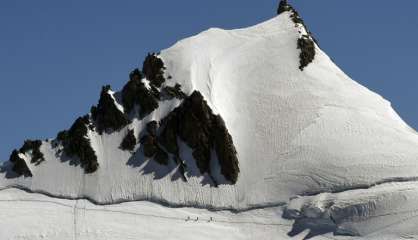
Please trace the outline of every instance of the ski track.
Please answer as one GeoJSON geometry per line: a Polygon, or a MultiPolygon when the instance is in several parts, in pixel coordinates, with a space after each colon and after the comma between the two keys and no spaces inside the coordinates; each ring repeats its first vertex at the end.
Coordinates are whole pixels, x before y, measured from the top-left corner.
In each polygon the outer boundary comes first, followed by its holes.
{"type": "MultiPolygon", "coordinates": [[[[96,209],[76,206],[80,200],[62,199],[60,200],[66,200],[75,201],[75,203],[71,205],[72,204],[65,204],[54,201],[42,200],[17,199],[16,199],[10,200],[0,200],[0,202],[22,202],[45,203],[58,205],[66,207],[73,209],[73,219],[74,239],[77,240],[77,215],[79,212],[79,210],[84,211],[99,212],[119,214],[129,215],[136,216],[150,217],[164,219],[179,221],[186,221],[188,217],[172,217],[160,215],[148,214],[136,213],[125,211],[121,211],[106,209],[96,209]]],[[[211,222],[225,223],[232,224],[251,224],[255,225],[276,226],[291,226],[291,224],[284,224],[270,223],[250,221],[230,221],[213,219],[211,222]]],[[[210,218],[208,219],[203,219],[198,221],[209,222],[210,218]]],[[[102,205],[105,206],[113,206],[111,205],[102,205]]],[[[262,209],[268,209],[267,207],[262,209]]],[[[253,211],[252,209],[247,211],[253,211]]],[[[238,212],[234,214],[239,214],[238,212]]]]}
{"type": "MultiPolygon", "coordinates": [[[[187,217],[173,217],[158,215],[148,214],[134,213],[125,211],[121,211],[105,209],[94,209],[82,208],[76,207],[76,204],[73,206],[62,204],[57,203],[52,201],[32,200],[22,200],[16,199],[14,200],[0,200],[0,202],[22,202],[45,203],[49,203],[68,207],[73,208],[74,222],[74,239],[76,239],[77,233],[77,218],[78,210],[96,212],[112,213],[136,216],[150,217],[164,219],[179,221],[187,221],[187,217]]],[[[285,224],[269,223],[250,221],[234,221],[218,220],[214,219],[210,222],[218,223],[239,224],[251,224],[255,225],[276,226],[287,226],[289,227],[293,225],[289,224],[285,224]]],[[[198,221],[209,222],[210,218],[208,219],[202,219],[198,221]]],[[[189,221],[194,221],[193,219],[189,221]]]]}
{"type": "MultiPolygon", "coordinates": [[[[119,210],[105,209],[108,207],[119,206],[125,203],[134,203],[137,201],[131,201],[122,203],[114,204],[96,205],[87,199],[78,199],[52,198],[57,201],[51,200],[27,199],[17,199],[0,200],[0,202],[16,202],[39,203],[52,204],[72,209],[73,219],[73,239],[77,240],[79,235],[77,231],[78,221],[78,215],[88,212],[97,212],[109,214],[144,217],[149,218],[163,219],[171,221],[177,221],[193,223],[206,222],[210,222],[224,224],[243,225],[248,224],[256,226],[271,226],[292,228],[293,224],[283,224],[275,222],[261,221],[248,221],[230,220],[208,217],[202,217],[208,214],[199,215],[199,214],[194,213],[195,218],[198,215],[198,221],[193,219],[188,220],[189,216],[176,217],[159,214],[151,214],[134,212],[119,210]],[[95,205],[97,207],[103,207],[101,208],[90,208],[85,205],[87,204],[78,204],[82,201],[95,205]],[[74,201],[74,204],[67,204],[58,202],[60,200],[74,201]]],[[[365,237],[370,236],[368,237],[376,236],[381,232],[394,227],[418,217],[418,208],[414,209],[370,215],[365,218],[356,219],[356,224],[366,223],[377,218],[387,218],[391,219],[395,216],[399,216],[401,217],[394,220],[389,220],[390,224],[385,224],[376,228],[370,229],[370,230],[365,237]],[[410,216],[401,216],[406,214],[410,216]]],[[[237,217],[243,213],[251,213],[251,211],[262,210],[269,211],[270,209],[285,208],[287,204],[279,204],[281,205],[273,206],[257,207],[256,209],[241,211],[222,210],[214,211],[207,210],[216,214],[220,212],[229,212],[233,214],[237,217]]],[[[347,189],[346,192],[364,191],[373,190],[373,187],[381,187],[382,184],[402,184],[404,183],[413,184],[417,181],[409,182],[399,181],[401,182],[387,182],[376,185],[369,188],[347,189]]],[[[0,190],[0,192],[14,189],[29,194],[38,194],[45,197],[52,197],[41,193],[33,193],[17,188],[9,188],[7,189],[0,190]]],[[[337,237],[333,237],[322,235],[320,236],[326,239],[340,239],[337,237]]],[[[158,203],[148,202],[150,201],[138,201],[143,202],[158,205],[158,203]]],[[[168,207],[174,209],[183,209],[180,207],[168,207]]],[[[345,193],[340,191],[337,193],[327,193],[330,194],[334,194],[345,193]]],[[[195,210],[205,210],[200,208],[195,208],[195,210]]],[[[298,196],[301,197],[315,197],[313,196],[298,196]]],[[[277,216],[278,219],[282,217],[277,216]]]]}
{"type": "Polygon", "coordinates": [[[77,216],[78,212],[77,214],[78,206],[77,208],[78,200],[75,200],[75,202],[73,206],[73,224],[74,236],[74,240],[77,240],[77,216]]]}

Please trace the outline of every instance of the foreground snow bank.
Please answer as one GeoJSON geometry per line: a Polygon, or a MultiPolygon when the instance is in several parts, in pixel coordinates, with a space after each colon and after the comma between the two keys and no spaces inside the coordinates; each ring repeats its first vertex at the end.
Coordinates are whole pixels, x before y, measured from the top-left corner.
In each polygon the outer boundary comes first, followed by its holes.
{"type": "Polygon", "coordinates": [[[51,240],[115,239],[171,239],[198,240],[228,239],[232,240],[239,239],[275,239],[286,238],[286,231],[291,225],[290,221],[280,219],[278,215],[281,210],[276,208],[256,210],[239,214],[235,214],[227,211],[213,212],[207,210],[188,208],[169,208],[147,202],[134,202],[104,206],[98,206],[84,200],[67,200],[52,198],[37,194],[30,194],[16,189],[0,190],[0,239],[51,240]]]}
{"type": "Polygon", "coordinates": [[[296,225],[301,228],[308,223],[318,228],[326,226],[331,228],[334,227],[334,232],[338,234],[345,234],[355,236],[362,236],[377,235],[382,232],[389,233],[393,233],[401,229],[407,233],[411,231],[418,233],[417,228],[408,228],[414,223],[418,223],[418,182],[396,182],[392,183],[387,183],[365,189],[350,190],[337,193],[322,193],[314,196],[298,197],[291,200],[284,211],[284,217],[296,220],[296,225]]]}
{"type": "Polygon", "coordinates": [[[53,198],[38,194],[32,194],[16,189],[11,189],[0,191],[0,239],[17,240],[55,240],[142,239],[183,239],[187,240],[206,239],[250,240],[257,239],[274,240],[312,238],[316,240],[335,239],[369,239],[382,240],[405,239],[418,239],[418,212],[412,211],[413,205],[406,200],[416,201],[418,185],[413,183],[404,184],[389,184],[370,191],[358,190],[351,192],[336,194],[323,194],[319,196],[295,199],[290,204],[284,211],[298,212],[298,217],[309,217],[317,219],[313,221],[289,220],[281,218],[284,210],[280,207],[268,208],[236,213],[225,211],[210,211],[202,209],[186,208],[169,208],[148,202],[133,202],[102,206],[98,206],[84,200],[69,200],[53,198]],[[336,223],[350,233],[357,232],[363,237],[333,236],[332,226],[326,224],[325,211],[329,211],[328,216],[334,216],[336,223]],[[374,202],[373,207],[365,207],[367,202],[374,202]],[[403,197],[399,198],[397,193],[401,193],[403,197]],[[334,207],[329,207],[332,202],[334,207]]]}

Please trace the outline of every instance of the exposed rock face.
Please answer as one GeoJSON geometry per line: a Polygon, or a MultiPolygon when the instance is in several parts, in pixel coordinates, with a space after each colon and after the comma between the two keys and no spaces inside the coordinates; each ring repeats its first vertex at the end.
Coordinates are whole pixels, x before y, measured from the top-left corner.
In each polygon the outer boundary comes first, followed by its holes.
{"type": "Polygon", "coordinates": [[[316,52],[315,47],[315,43],[311,40],[309,36],[305,35],[298,39],[298,49],[302,50],[301,51],[300,56],[300,70],[303,70],[307,66],[314,60],[316,52]]]}
{"type": "Polygon", "coordinates": [[[297,11],[289,4],[288,4],[287,0],[282,0],[279,4],[278,10],[278,14],[285,12],[291,12],[291,17],[292,21],[296,24],[301,24],[305,29],[308,35],[304,35],[298,39],[298,49],[301,49],[301,53],[299,57],[300,59],[300,64],[299,68],[301,71],[312,62],[314,58],[316,53],[315,48],[315,43],[318,44],[317,40],[313,36],[313,35],[309,30],[297,11]]]}
{"type": "Polygon", "coordinates": [[[18,176],[31,177],[32,177],[32,174],[26,163],[24,159],[23,159],[19,156],[19,152],[16,150],[14,150],[11,155],[9,160],[12,164],[13,163],[12,171],[16,173],[18,176]]]}
{"type": "Polygon", "coordinates": [[[163,88],[163,94],[169,99],[176,98],[181,100],[187,97],[185,93],[181,90],[181,85],[179,84],[177,84],[173,87],[167,86],[163,88]]]}
{"type": "Polygon", "coordinates": [[[167,165],[168,163],[169,155],[163,150],[158,142],[157,135],[158,127],[158,123],[155,121],[150,121],[146,126],[146,134],[141,140],[141,144],[143,145],[144,155],[147,157],[151,158],[153,157],[155,161],[161,165],[167,165]]]}
{"type": "Polygon", "coordinates": [[[310,33],[302,18],[300,16],[296,9],[291,6],[287,1],[288,0],[284,0],[280,1],[277,13],[280,14],[284,12],[291,12],[291,18],[294,23],[303,25],[303,26],[309,34],[311,34],[310,33]]]}
{"type": "Polygon", "coordinates": [[[178,124],[178,120],[176,115],[173,112],[167,116],[162,122],[162,126],[160,132],[161,132],[158,140],[159,142],[168,152],[177,156],[179,155],[179,150],[177,140],[178,124]]]}
{"type": "Polygon", "coordinates": [[[38,140],[26,140],[23,145],[19,150],[14,150],[11,155],[9,159],[9,161],[13,164],[12,171],[16,173],[18,177],[22,176],[27,177],[32,177],[32,173],[24,159],[19,156],[19,154],[28,154],[32,157],[30,163],[37,165],[46,160],[45,159],[43,154],[40,150],[41,144],[42,146],[42,141],[38,140]]]}
{"type": "Polygon", "coordinates": [[[161,134],[159,137],[159,141],[164,148],[171,153],[178,156],[179,148],[177,141],[178,137],[194,150],[192,154],[196,162],[199,169],[202,174],[206,173],[211,174],[210,164],[211,158],[211,150],[214,149],[221,165],[221,171],[227,180],[233,183],[237,181],[239,170],[235,147],[233,146],[232,138],[228,132],[221,117],[214,114],[199,91],[195,91],[192,95],[186,98],[183,103],[169,114],[161,123],[161,134]]]}
{"type": "Polygon", "coordinates": [[[286,11],[289,11],[293,8],[288,4],[287,0],[281,0],[279,4],[278,11],[277,9],[277,14],[280,14],[286,11]]]}
{"type": "Polygon", "coordinates": [[[158,145],[157,138],[154,136],[150,135],[146,135],[142,138],[141,139],[141,143],[143,146],[144,154],[145,156],[150,158],[152,157],[157,153],[158,149],[158,145]]]}
{"type": "MultiPolygon", "coordinates": [[[[142,120],[160,106],[158,102],[175,99],[182,100],[180,106],[171,111],[161,122],[153,121],[147,123],[144,133],[140,141],[144,156],[152,159],[161,165],[168,165],[171,158],[179,166],[179,170],[184,180],[186,181],[187,163],[180,158],[179,138],[192,149],[192,155],[201,174],[209,174],[217,186],[216,180],[211,174],[211,159],[218,159],[221,168],[221,172],[229,182],[236,183],[239,172],[237,154],[231,136],[225,126],[224,122],[220,116],[213,113],[201,94],[197,91],[188,97],[182,90],[180,84],[176,84],[172,87],[162,85],[166,81],[164,77],[164,63],[156,54],[149,54],[143,63],[143,71],[136,69],[130,73],[130,80],[123,88],[121,93],[123,112],[119,109],[109,86],[102,87],[98,105],[91,108],[91,117],[87,115],[77,119],[70,129],[59,133],[52,146],[57,147],[61,144],[65,155],[71,158],[71,162],[84,168],[85,173],[94,173],[99,166],[97,157],[88,137],[89,129],[98,133],[118,131],[132,123],[131,118],[138,118],[142,120]]],[[[32,157],[31,163],[38,164],[45,159],[40,149],[42,141],[26,141],[20,152],[25,153],[29,152],[32,157]]],[[[11,157],[11,161],[14,165],[15,172],[20,175],[31,176],[30,170],[23,159],[19,157],[19,152],[14,152],[11,157]]],[[[137,141],[133,130],[129,130],[127,134],[122,141],[119,148],[126,151],[134,151],[137,141]]],[[[61,155],[61,149],[56,152],[61,155]]]]}
{"type": "Polygon", "coordinates": [[[152,53],[154,54],[148,54],[143,64],[143,70],[142,70],[145,76],[150,82],[153,85],[158,88],[165,82],[164,73],[163,69],[165,69],[163,61],[159,58],[158,58],[156,54],[152,53]]]}
{"type": "Polygon", "coordinates": [[[157,151],[154,157],[154,160],[161,165],[166,165],[168,164],[169,156],[161,147],[158,147],[157,151]]]}
{"type": "Polygon", "coordinates": [[[19,152],[23,154],[28,153],[32,154],[31,155],[31,163],[34,164],[38,165],[43,161],[45,160],[44,157],[43,153],[40,150],[41,144],[42,146],[42,141],[38,140],[27,140],[23,143],[25,144],[20,148],[19,152]]]}
{"type": "Polygon", "coordinates": [[[240,172],[238,163],[237,154],[232,138],[227,129],[223,120],[220,115],[216,115],[213,122],[214,126],[213,139],[215,150],[217,154],[221,168],[221,172],[225,177],[225,178],[234,183],[237,181],[239,172],[240,172]]]}
{"type": "Polygon", "coordinates": [[[42,146],[42,141],[38,140],[26,140],[23,145],[19,150],[14,150],[11,155],[9,159],[9,161],[13,164],[12,169],[13,172],[17,174],[17,177],[23,176],[26,177],[32,177],[32,173],[24,159],[19,156],[19,154],[28,154],[32,157],[30,163],[33,164],[38,165],[44,161],[45,161],[44,155],[43,154],[40,150],[41,144],[42,146]]]}
{"type": "Polygon", "coordinates": [[[135,104],[140,106],[139,114],[141,119],[153,111],[158,107],[158,100],[154,94],[147,88],[142,80],[142,73],[137,69],[130,74],[130,79],[128,83],[124,87],[122,91],[122,100],[125,111],[127,113],[131,112],[134,108],[135,104]]]}
{"type": "Polygon", "coordinates": [[[129,130],[127,135],[124,138],[120,146],[121,149],[127,151],[133,151],[137,143],[137,140],[134,134],[134,130],[129,130]]]}
{"type": "Polygon", "coordinates": [[[96,155],[91,145],[87,135],[88,132],[89,118],[87,114],[86,116],[78,118],[69,130],[60,132],[57,137],[57,140],[61,141],[62,145],[63,145],[65,154],[70,157],[74,157],[78,158],[80,164],[84,169],[86,173],[92,173],[96,171],[99,166],[96,155]]]}
{"type": "Polygon", "coordinates": [[[112,88],[108,85],[103,87],[100,95],[100,99],[97,107],[93,107],[91,113],[92,117],[96,124],[97,131],[101,134],[105,131],[118,131],[130,123],[129,119],[128,119],[127,115],[122,112],[116,107],[115,102],[109,92],[112,88]]]}
{"type": "Polygon", "coordinates": [[[146,126],[146,129],[149,134],[155,136],[157,135],[158,125],[159,124],[155,121],[153,121],[149,122],[146,126]]]}

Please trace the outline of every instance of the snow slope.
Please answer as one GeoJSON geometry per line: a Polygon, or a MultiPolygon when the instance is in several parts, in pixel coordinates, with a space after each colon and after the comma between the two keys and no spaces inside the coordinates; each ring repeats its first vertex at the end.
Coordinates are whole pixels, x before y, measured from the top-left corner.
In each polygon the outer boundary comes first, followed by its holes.
{"type": "MultiPolygon", "coordinates": [[[[34,177],[14,179],[0,176],[0,187],[4,189],[18,186],[29,190],[72,199],[87,198],[97,203],[116,203],[134,200],[147,200],[172,206],[183,206],[224,210],[248,210],[258,207],[269,207],[290,204],[284,211],[291,219],[317,222],[330,221],[342,232],[346,231],[352,234],[367,234],[367,231],[343,223],[355,216],[352,209],[359,205],[362,210],[361,216],[366,219],[376,212],[409,211],[418,208],[416,203],[418,171],[418,135],[395,112],[388,101],[352,80],[338,68],[317,45],[315,60],[302,71],[298,69],[300,51],[297,47],[297,39],[306,32],[303,26],[292,21],[288,11],[276,17],[253,27],[234,30],[211,29],[195,36],[181,41],[170,48],[162,51],[160,56],[167,68],[165,73],[173,77],[165,83],[172,86],[179,82],[187,96],[197,89],[201,92],[212,109],[223,117],[237,149],[241,173],[235,185],[224,184],[216,188],[204,183],[204,177],[189,175],[186,183],[176,175],[175,166],[163,167],[148,159],[139,151],[132,157],[130,153],[118,148],[129,127],[133,128],[136,135],[140,133],[148,121],[161,119],[180,104],[180,100],[167,101],[143,120],[137,120],[119,132],[101,135],[91,131],[88,136],[97,155],[100,167],[96,173],[86,175],[83,170],[57,158],[56,151],[49,142],[44,142],[41,149],[45,156],[46,161],[36,167],[29,164],[34,177]],[[405,204],[396,206],[402,198],[405,204]]],[[[190,151],[182,151],[182,157],[190,158],[190,151]]],[[[114,98],[118,102],[118,92],[114,98]]],[[[70,205],[75,202],[68,200],[70,205]]]]}
{"type": "MultiPolygon", "coordinates": [[[[160,54],[167,67],[166,73],[172,76],[169,84],[180,83],[186,95],[197,89],[202,93],[214,111],[221,114],[232,136],[238,152],[241,173],[235,186],[225,185],[215,188],[208,185],[202,186],[201,179],[194,177],[185,182],[170,175],[170,169],[154,167],[155,163],[142,159],[141,154],[130,160],[131,154],[118,149],[126,130],[109,135],[90,132],[90,137],[100,165],[99,171],[90,175],[85,175],[81,168],[71,166],[58,160],[50,143],[44,143],[41,148],[47,160],[36,167],[30,166],[34,177],[16,180],[1,178],[0,185],[4,187],[16,185],[24,186],[35,191],[44,191],[58,196],[87,197],[102,203],[144,199],[167,202],[171,204],[220,208],[244,209],[256,205],[265,205],[286,202],[293,196],[319,192],[339,190],[396,178],[413,178],[418,176],[418,135],[403,122],[386,100],[350,79],[318,47],[314,62],[302,71],[298,69],[299,50],[295,47],[303,27],[292,22],[286,11],[277,17],[253,27],[235,30],[211,29],[198,35],[181,41],[160,54]],[[159,169],[148,174],[147,169],[159,169]]],[[[131,124],[137,135],[147,122],[152,119],[160,119],[180,103],[177,99],[167,102],[142,121],[136,120],[131,124]]]]}

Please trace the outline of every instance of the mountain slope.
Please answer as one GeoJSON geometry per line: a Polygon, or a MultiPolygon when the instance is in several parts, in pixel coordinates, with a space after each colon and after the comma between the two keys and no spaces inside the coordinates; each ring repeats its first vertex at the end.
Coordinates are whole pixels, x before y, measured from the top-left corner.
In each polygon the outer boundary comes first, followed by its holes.
{"type": "MultiPolygon", "coordinates": [[[[173,205],[242,210],[258,206],[267,206],[285,203],[295,196],[311,195],[323,192],[335,192],[372,186],[382,182],[415,180],[417,176],[418,135],[401,120],[386,100],[357,83],[344,74],[314,42],[313,38],[293,10],[287,9],[277,17],[252,27],[234,30],[212,29],[182,41],[156,55],[149,71],[143,69],[145,78],[139,75],[130,75],[133,82],[137,76],[140,82],[136,90],[141,96],[127,112],[128,105],[124,104],[124,91],[119,92],[105,91],[114,101],[113,113],[126,114],[129,121],[119,126],[120,120],[111,125],[114,131],[104,131],[101,135],[99,129],[89,128],[95,111],[85,121],[85,134],[77,135],[77,140],[87,139],[95,157],[86,158],[86,164],[75,156],[71,157],[61,154],[65,149],[64,142],[48,141],[39,146],[45,160],[37,165],[30,163],[33,156],[30,152],[17,154],[26,163],[32,176],[10,177],[11,163],[6,164],[0,182],[3,188],[15,186],[66,198],[88,198],[98,203],[113,203],[132,200],[149,200],[173,205]],[[239,164],[236,181],[232,181],[222,171],[222,165],[218,155],[213,153],[216,143],[209,143],[203,152],[212,151],[202,159],[212,158],[206,162],[208,171],[202,172],[193,148],[178,128],[173,135],[178,147],[178,153],[170,152],[167,145],[163,146],[170,158],[166,165],[146,156],[146,145],[156,141],[147,130],[147,124],[153,121],[161,122],[190,97],[197,91],[203,98],[198,105],[210,109],[204,115],[211,114],[222,118],[228,133],[224,139],[230,134],[239,164]],[[161,93],[165,86],[174,89],[177,83],[180,87],[179,97],[168,98],[154,103],[153,86],[161,93]],[[138,142],[132,152],[120,149],[121,143],[131,129],[138,142]],[[154,72],[155,66],[161,65],[156,58],[164,63],[154,72]],[[308,52],[314,46],[314,55],[308,52]]],[[[185,132],[201,131],[198,125],[185,132]]],[[[196,114],[192,111],[193,119],[190,123],[195,121],[196,114]]]]}

